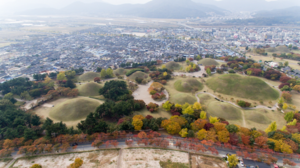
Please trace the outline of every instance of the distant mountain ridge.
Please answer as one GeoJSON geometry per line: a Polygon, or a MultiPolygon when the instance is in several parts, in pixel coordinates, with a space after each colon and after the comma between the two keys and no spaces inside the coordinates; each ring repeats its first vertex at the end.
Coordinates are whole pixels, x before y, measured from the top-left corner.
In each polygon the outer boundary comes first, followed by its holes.
{"type": "Polygon", "coordinates": [[[290,17],[288,16],[293,17],[300,17],[300,6],[294,6],[296,7],[285,8],[287,9],[282,9],[267,11],[260,11],[256,13],[255,17],[290,17]]]}
{"type": "Polygon", "coordinates": [[[205,17],[209,16],[208,13],[211,13],[219,15],[224,15],[227,11],[223,9],[210,5],[202,4],[194,2],[191,0],[153,0],[145,4],[132,4],[114,5],[102,2],[87,3],[79,2],[75,2],[61,9],[47,8],[40,8],[17,13],[23,15],[124,15],[141,17],[152,18],[168,18],[183,19],[187,17],[205,17]]]}

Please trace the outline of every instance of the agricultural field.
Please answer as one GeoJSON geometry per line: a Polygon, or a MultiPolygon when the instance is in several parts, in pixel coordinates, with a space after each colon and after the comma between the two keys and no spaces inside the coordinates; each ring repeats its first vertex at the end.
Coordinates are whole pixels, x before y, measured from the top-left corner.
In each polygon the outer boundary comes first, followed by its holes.
{"type": "Polygon", "coordinates": [[[190,167],[195,168],[226,168],[227,166],[226,162],[220,158],[210,157],[205,156],[201,155],[191,155],[191,162],[192,166],[190,167]]]}
{"type": "Polygon", "coordinates": [[[152,149],[148,149],[138,148],[136,149],[124,149],[122,152],[122,163],[121,163],[123,168],[142,168],[146,167],[153,168],[162,167],[159,165],[163,164],[166,168],[168,168],[171,166],[176,167],[178,165],[182,166],[179,168],[188,168],[190,164],[189,163],[189,158],[188,154],[189,153],[170,150],[152,149]]]}
{"type": "Polygon", "coordinates": [[[94,81],[95,76],[96,77],[100,77],[100,73],[90,72],[86,72],[88,73],[85,73],[81,75],[78,77],[78,81],[80,82],[89,81],[87,82],[91,81],[94,81]]]}
{"type": "Polygon", "coordinates": [[[210,78],[206,81],[207,86],[215,92],[222,93],[222,94],[235,96],[241,98],[255,100],[265,100],[263,101],[272,100],[270,101],[275,100],[279,98],[279,94],[278,91],[273,88],[266,83],[262,80],[256,77],[244,76],[233,74],[227,74],[223,75],[217,75],[210,78]]]}
{"type": "Polygon", "coordinates": [[[82,168],[96,168],[100,167],[111,168],[115,168],[117,165],[119,150],[101,150],[97,151],[85,152],[79,153],[75,153],[57,154],[42,156],[38,156],[20,159],[18,159],[14,165],[11,167],[18,168],[28,168],[34,164],[39,164],[44,168],[54,168],[58,166],[59,164],[59,167],[67,167],[71,164],[74,163],[75,158],[80,158],[84,161],[83,162],[82,168]]]}
{"type": "Polygon", "coordinates": [[[216,60],[209,58],[205,58],[201,60],[197,63],[200,64],[201,64],[205,66],[209,66],[213,65],[218,66],[219,64],[216,60]]]}
{"type": "Polygon", "coordinates": [[[102,85],[94,82],[90,82],[88,83],[77,85],[77,88],[79,92],[80,97],[81,96],[88,96],[86,97],[95,96],[99,96],[99,89],[103,87],[102,85]]]}
{"type": "Polygon", "coordinates": [[[85,119],[85,118],[90,112],[94,112],[97,107],[104,102],[99,100],[83,97],[78,97],[76,98],[61,98],[57,100],[46,103],[41,106],[34,109],[33,113],[41,117],[42,120],[45,120],[47,117],[53,120],[54,123],[59,122],[65,120],[67,120],[63,122],[69,127],[73,127],[76,128],[76,126],[80,121],[85,119]],[[93,105],[91,106],[87,106],[86,102],[87,103],[93,105]]]}

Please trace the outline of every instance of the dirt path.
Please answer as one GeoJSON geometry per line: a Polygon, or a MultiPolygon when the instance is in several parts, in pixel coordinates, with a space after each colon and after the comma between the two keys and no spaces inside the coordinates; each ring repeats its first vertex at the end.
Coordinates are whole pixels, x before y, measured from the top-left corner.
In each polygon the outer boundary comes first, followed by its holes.
{"type": "Polygon", "coordinates": [[[161,106],[164,103],[169,99],[169,93],[165,90],[163,91],[166,96],[166,99],[161,101],[157,101],[153,100],[151,96],[148,92],[148,89],[153,82],[153,81],[149,82],[148,84],[144,85],[137,85],[139,86],[138,89],[133,92],[132,97],[133,95],[136,100],[144,100],[145,103],[148,104],[151,102],[155,103],[161,106]]]}
{"type": "Polygon", "coordinates": [[[121,168],[122,166],[122,156],[123,152],[122,154],[123,149],[122,147],[119,151],[118,161],[117,166],[116,168],[121,168]]]}
{"type": "Polygon", "coordinates": [[[244,110],[241,110],[243,122],[243,127],[247,127],[246,121],[245,118],[245,114],[244,110]]]}

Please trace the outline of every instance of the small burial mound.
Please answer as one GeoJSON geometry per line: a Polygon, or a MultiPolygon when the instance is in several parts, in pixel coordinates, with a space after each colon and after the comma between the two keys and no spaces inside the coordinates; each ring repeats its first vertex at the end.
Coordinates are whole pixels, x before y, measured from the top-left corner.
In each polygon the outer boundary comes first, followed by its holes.
{"type": "Polygon", "coordinates": [[[127,71],[127,70],[123,68],[119,68],[119,69],[114,70],[114,74],[117,76],[118,75],[125,75],[127,71]]]}
{"type": "Polygon", "coordinates": [[[78,97],[78,98],[71,99],[61,103],[52,108],[49,114],[50,117],[56,120],[61,121],[74,121],[82,119],[85,119],[88,114],[95,111],[98,106],[102,104],[102,102],[101,101],[89,98],[82,97],[78,97]]]}
{"type": "Polygon", "coordinates": [[[81,75],[78,77],[79,81],[94,81],[95,76],[96,77],[100,77],[100,73],[90,72],[86,72],[88,73],[85,73],[81,75]]]}
{"type": "Polygon", "coordinates": [[[240,120],[242,116],[241,115],[241,111],[236,107],[228,103],[224,102],[213,101],[209,103],[207,107],[207,111],[209,114],[210,115],[215,117],[219,117],[223,118],[227,120],[240,120]]]}
{"type": "Polygon", "coordinates": [[[174,86],[177,91],[184,92],[190,92],[194,90],[194,91],[198,91],[203,89],[203,84],[199,81],[196,79],[183,79],[181,80],[177,80],[174,84],[174,86]]]}
{"type": "Polygon", "coordinates": [[[181,68],[180,64],[177,63],[172,61],[173,62],[169,62],[165,64],[167,69],[172,70],[179,70],[181,68]]]}
{"type": "Polygon", "coordinates": [[[179,93],[172,95],[170,98],[170,102],[174,103],[183,104],[187,103],[192,104],[193,104],[198,101],[197,100],[193,95],[185,93],[179,93]]]}
{"type": "Polygon", "coordinates": [[[266,52],[273,52],[286,53],[290,52],[290,49],[286,46],[278,46],[274,48],[268,48],[267,47],[266,52]]]}
{"type": "Polygon", "coordinates": [[[220,64],[215,60],[210,58],[206,58],[201,60],[197,63],[200,64],[201,64],[205,66],[209,66],[213,65],[217,66],[220,64]]]}
{"type": "Polygon", "coordinates": [[[99,89],[103,87],[103,86],[97,83],[93,82],[91,82],[81,85],[78,86],[79,94],[81,96],[99,96],[99,89]]]}
{"type": "Polygon", "coordinates": [[[223,94],[230,95],[238,97],[243,98],[254,100],[275,100],[279,97],[279,93],[262,80],[256,77],[242,76],[234,74],[227,74],[219,76],[208,79],[206,83],[209,88],[215,91],[223,94]]]}

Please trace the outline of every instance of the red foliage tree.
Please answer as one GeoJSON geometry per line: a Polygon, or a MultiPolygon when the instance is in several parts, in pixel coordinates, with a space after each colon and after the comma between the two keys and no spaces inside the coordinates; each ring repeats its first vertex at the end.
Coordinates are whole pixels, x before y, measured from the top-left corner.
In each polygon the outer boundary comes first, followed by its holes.
{"type": "Polygon", "coordinates": [[[286,83],[291,79],[293,79],[285,75],[284,75],[282,76],[281,76],[279,80],[281,81],[279,82],[286,83]]]}

